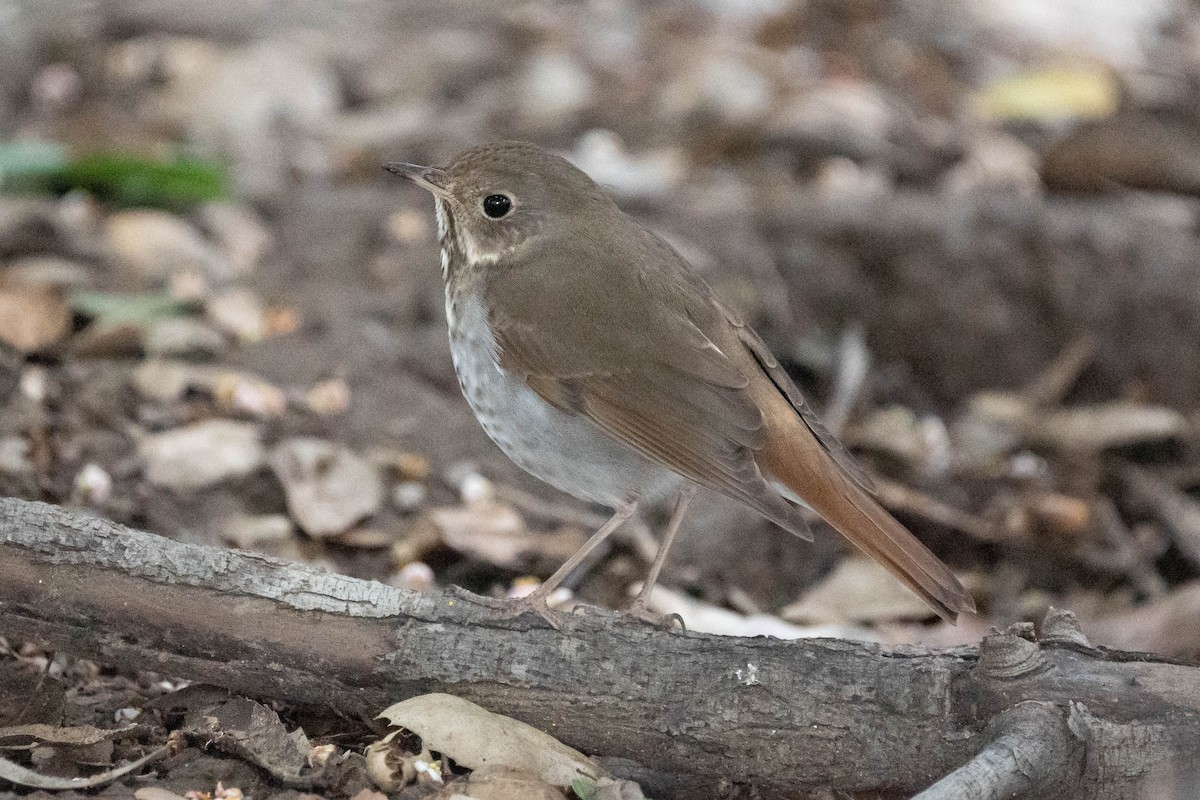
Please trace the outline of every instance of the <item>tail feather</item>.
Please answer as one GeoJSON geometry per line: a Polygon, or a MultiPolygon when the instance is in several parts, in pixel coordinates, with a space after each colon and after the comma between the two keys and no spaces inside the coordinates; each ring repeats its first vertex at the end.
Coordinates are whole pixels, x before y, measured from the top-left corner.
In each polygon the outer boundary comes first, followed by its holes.
{"type": "Polygon", "coordinates": [[[959,613],[972,613],[976,610],[973,599],[950,569],[931,551],[875,501],[855,486],[847,485],[839,503],[823,503],[813,508],[855,546],[879,562],[933,608],[945,621],[956,622],[959,613]]]}
{"type": "Polygon", "coordinates": [[[941,618],[954,623],[959,613],[975,612],[975,602],[951,570],[933,553],[857,484],[852,481],[837,464],[826,455],[820,443],[788,407],[775,409],[770,402],[767,416],[770,433],[758,459],[764,473],[790,490],[858,548],[879,562],[928,604],[941,618]]]}

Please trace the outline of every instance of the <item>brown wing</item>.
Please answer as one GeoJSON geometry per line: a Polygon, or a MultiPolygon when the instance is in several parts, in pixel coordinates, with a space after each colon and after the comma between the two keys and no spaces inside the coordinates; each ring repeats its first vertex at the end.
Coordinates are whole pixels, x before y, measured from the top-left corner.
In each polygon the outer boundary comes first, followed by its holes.
{"type": "Polygon", "coordinates": [[[808,532],[796,509],[780,496],[763,477],[754,458],[766,435],[761,414],[749,392],[746,360],[725,352],[730,341],[740,350],[733,327],[721,317],[706,286],[693,276],[674,251],[639,226],[632,224],[617,248],[601,249],[585,236],[569,256],[580,259],[589,269],[565,269],[558,254],[541,250],[516,269],[495,272],[488,278],[490,321],[501,366],[520,375],[542,397],[564,411],[581,415],[636,450],[701,485],[737,500],[802,536],[808,532]],[[724,350],[710,333],[714,326],[726,343],[724,350]]]}
{"type": "Polygon", "coordinates": [[[871,495],[877,495],[878,491],[871,477],[866,471],[824,425],[785,370],[781,367],[757,332],[745,324],[731,311],[718,302],[718,306],[737,333],[739,338],[774,385],[783,395],[834,463],[841,468],[850,480],[871,495]]]}

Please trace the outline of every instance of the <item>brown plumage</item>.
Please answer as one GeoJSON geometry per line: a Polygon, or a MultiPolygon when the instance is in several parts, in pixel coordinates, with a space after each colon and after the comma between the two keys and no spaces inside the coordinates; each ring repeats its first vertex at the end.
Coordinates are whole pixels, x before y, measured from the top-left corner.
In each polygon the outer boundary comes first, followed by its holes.
{"type": "Polygon", "coordinates": [[[589,178],[563,160],[530,144],[503,143],[470,150],[443,170],[390,165],[436,194],[447,284],[447,305],[457,369],[466,394],[487,431],[519,464],[565,491],[621,509],[676,487],[675,475],[742,503],[796,534],[808,534],[799,509],[786,495],[801,499],[858,547],[881,562],[947,620],[975,606],[953,573],[872,498],[871,480],[821,424],[758,335],[721,304],[672,247],[621,211],[589,178]],[[480,210],[501,194],[512,206],[497,220],[480,210]]]}

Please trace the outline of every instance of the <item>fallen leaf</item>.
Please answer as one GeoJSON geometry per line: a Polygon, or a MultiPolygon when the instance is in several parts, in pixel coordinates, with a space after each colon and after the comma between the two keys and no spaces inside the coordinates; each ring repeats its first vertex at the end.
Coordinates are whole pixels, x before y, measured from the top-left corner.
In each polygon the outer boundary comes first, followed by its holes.
{"type": "Polygon", "coordinates": [[[930,616],[930,611],[923,601],[893,578],[887,570],[872,559],[852,557],[842,560],[833,572],[805,592],[801,599],[783,609],[779,616],[790,622],[814,624],[891,621],[903,619],[924,619],[930,616]]]}
{"type": "Polygon", "coordinates": [[[134,791],[133,796],[134,800],[185,800],[182,796],[161,787],[143,787],[134,791]]]}
{"type": "Polygon", "coordinates": [[[556,787],[529,773],[503,766],[489,766],[476,770],[464,779],[458,780],[447,786],[440,796],[448,798],[456,795],[481,800],[513,800],[518,797],[524,800],[563,800],[563,792],[556,787]]]}
{"type": "Polygon", "coordinates": [[[176,272],[194,272],[214,278],[225,279],[236,277],[235,271],[220,251],[206,240],[194,226],[172,214],[154,210],[138,209],[117,212],[110,215],[105,222],[104,237],[115,258],[129,273],[147,283],[158,284],[176,272]]]}
{"type": "Polygon", "coordinates": [[[597,779],[604,773],[595,762],[543,732],[517,720],[490,712],[469,701],[443,693],[434,693],[411,698],[391,706],[379,715],[392,725],[402,727],[420,736],[424,747],[449,757],[462,766],[475,770],[487,767],[506,767],[538,776],[543,781],[554,786],[566,787],[581,776],[597,779]]]}
{"type": "Polygon", "coordinates": [[[39,351],[62,340],[71,330],[71,317],[65,293],[58,288],[42,285],[14,285],[0,287],[0,340],[26,353],[39,351]]]}
{"type": "Polygon", "coordinates": [[[354,524],[376,512],[384,500],[383,482],[377,469],[364,459],[342,446],[317,438],[299,437],[284,441],[273,450],[270,457],[270,465],[284,488],[289,511],[300,527],[310,536],[320,538],[340,534],[350,529],[354,524]]]}
{"type": "Polygon", "coordinates": [[[1187,421],[1182,414],[1170,408],[1127,402],[1110,403],[1051,411],[1038,410],[1026,420],[1028,437],[1036,443],[1049,445],[1065,451],[1084,453],[1154,441],[1162,441],[1185,436],[1189,429],[1187,421]]]}
{"type": "Polygon", "coordinates": [[[153,484],[179,490],[195,490],[216,484],[223,480],[244,476],[258,468],[265,461],[259,428],[254,424],[218,419],[213,419],[147,436],[139,443],[138,452],[143,465],[146,479],[153,484]]]}
{"type": "Polygon", "coordinates": [[[651,611],[664,615],[678,614],[683,620],[688,631],[733,636],[771,636],[782,639],[810,638],[814,637],[850,639],[860,641],[875,641],[878,637],[871,631],[858,625],[842,624],[829,624],[802,626],[794,624],[774,615],[763,613],[745,615],[693,598],[657,584],[651,592],[648,606],[651,611]]]}
{"type": "Polygon", "coordinates": [[[174,714],[183,713],[183,720],[178,729],[186,735],[203,741],[206,746],[244,758],[278,778],[294,780],[307,768],[311,745],[301,728],[289,733],[276,713],[260,703],[211,687],[198,685],[189,687],[157,699],[154,704],[174,714]]]}
{"type": "Polygon", "coordinates": [[[520,514],[510,506],[499,502],[486,501],[461,507],[432,508],[428,513],[440,533],[443,543],[461,553],[507,569],[520,569],[530,564],[530,555],[543,556],[549,561],[563,562],[585,543],[587,534],[577,528],[565,527],[553,533],[537,533],[529,530],[520,514]]]}
{"type": "Polygon", "coordinates": [[[61,727],[40,723],[34,723],[0,728],[0,741],[9,746],[23,742],[27,743],[34,741],[74,746],[87,746],[111,739],[131,730],[136,726],[127,726],[118,729],[108,730],[86,725],[67,727],[61,727]]]}

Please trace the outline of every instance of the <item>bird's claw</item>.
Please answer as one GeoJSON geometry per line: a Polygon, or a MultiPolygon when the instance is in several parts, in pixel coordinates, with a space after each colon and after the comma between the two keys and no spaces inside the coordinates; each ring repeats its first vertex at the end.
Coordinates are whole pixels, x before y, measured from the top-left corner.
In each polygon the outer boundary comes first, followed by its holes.
{"type": "Polygon", "coordinates": [[[486,617],[489,621],[501,621],[514,619],[530,612],[538,614],[555,630],[563,630],[571,614],[550,607],[545,597],[536,593],[520,598],[496,598],[479,595],[457,586],[450,586],[446,593],[457,597],[469,603],[488,609],[486,617]]]}
{"type": "Polygon", "coordinates": [[[662,614],[650,610],[646,605],[635,600],[622,614],[622,617],[649,624],[662,630],[671,630],[678,624],[680,631],[686,632],[686,625],[681,615],[674,613],[662,614]]]}

